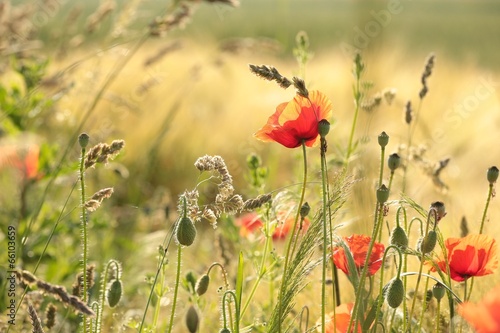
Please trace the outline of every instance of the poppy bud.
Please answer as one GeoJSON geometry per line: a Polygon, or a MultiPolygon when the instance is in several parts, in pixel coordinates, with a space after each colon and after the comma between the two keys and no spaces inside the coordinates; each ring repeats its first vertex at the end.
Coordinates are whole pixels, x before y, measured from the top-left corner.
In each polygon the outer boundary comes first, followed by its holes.
{"type": "Polygon", "coordinates": [[[378,142],[381,147],[384,148],[386,147],[389,141],[389,136],[385,133],[387,132],[382,132],[378,137],[378,142]]]}
{"type": "Polygon", "coordinates": [[[85,133],[81,133],[78,139],[81,148],[86,148],[89,142],[89,135],[85,133]]]}
{"type": "Polygon", "coordinates": [[[308,203],[307,202],[303,204],[300,210],[300,216],[301,218],[305,218],[309,213],[310,211],[310,207],[308,203]]]}
{"type": "Polygon", "coordinates": [[[404,229],[400,226],[396,226],[392,231],[390,237],[390,244],[393,245],[404,248],[408,246],[408,238],[404,229]]]}
{"type": "Polygon", "coordinates": [[[186,316],[186,325],[190,333],[196,333],[198,329],[199,323],[199,316],[194,306],[192,305],[191,305],[188,310],[186,316]]]}
{"type": "Polygon", "coordinates": [[[177,226],[176,235],[178,243],[184,246],[190,246],[194,241],[197,233],[194,225],[190,218],[186,217],[182,217],[179,222],[177,226]]]}
{"type": "Polygon", "coordinates": [[[419,242],[417,246],[417,250],[424,254],[429,253],[435,248],[437,240],[437,234],[434,230],[430,230],[428,234],[424,237],[419,239],[419,242]]]}
{"type": "Polygon", "coordinates": [[[395,308],[396,308],[402,303],[404,296],[405,293],[403,283],[402,281],[398,276],[395,280],[391,281],[388,287],[386,296],[386,300],[390,307],[395,308]]]}
{"type": "Polygon", "coordinates": [[[198,295],[200,296],[206,293],[207,290],[209,285],[210,279],[208,275],[206,274],[205,274],[201,276],[196,283],[195,289],[198,295]]]}
{"type": "Polygon", "coordinates": [[[446,291],[444,287],[441,283],[436,283],[433,287],[432,292],[434,297],[439,301],[444,297],[446,291]]]}
{"type": "Polygon", "coordinates": [[[493,166],[489,168],[487,172],[487,179],[490,184],[491,184],[495,183],[499,176],[499,169],[495,166],[493,166]]]}
{"type": "Polygon", "coordinates": [[[389,190],[384,184],[378,189],[377,190],[376,194],[377,198],[377,201],[382,204],[386,202],[388,200],[389,196],[389,190]]]}
{"type": "Polygon", "coordinates": [[[388,159],[388,166],[391,171],[395,171],[399,167],[401,163],[401,159],[399,155],[396,153],[394,153],[390,155],[388,159]]]}
{"type": "Polygon", "coordinates": [[[329,132],[330,130],[330,124],[326,119],[322,119],[318,124],[318,131],[319,135],[324,139],[329,132]]]}
{"type": "Polygon", "coordinates": [[[223,328],[218,332],[221,333],[231,333],[231,331],[227,328],[223,328]]]}
{"type": "Polygon", "coordinates": [[[436,211],[437,221],[439,221],[447,214],[446,211],[444,203],[440,201],[436,201],[436,202],[431,203],[430,209],[436,211]]]}
{"type": "Polygon", "coordinates": [[[111,284],[107,290],[106,296],[107,302],[110,308],[112,308],[116,306],[120,300],[122,295],[122,284],[120,280],[116,279],[111,283],[111,284]]]}

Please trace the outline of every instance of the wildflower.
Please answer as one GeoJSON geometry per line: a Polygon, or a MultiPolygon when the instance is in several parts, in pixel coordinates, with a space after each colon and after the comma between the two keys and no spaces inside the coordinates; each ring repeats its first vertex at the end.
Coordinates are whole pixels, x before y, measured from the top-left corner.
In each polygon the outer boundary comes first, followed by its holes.
{"type": "MultiPolygon", "coordinates": [[[[343,237],[350,250],[356,266],[358,270],[362,270],[365,262],[369,244],[372,239],[368,236],[355,234],[348,237],[343,237]]],[[[368,264],[368,275],[374,275],[379,270],[382,264],[382,259],[385,249],[384,244],[375,242],[368,264]]],[[[345,274],[349,274],[348,269],[348,262],[343,247],[338,246],[333,249],[332,258],[336,266],[342,270],[345,274]]]]}
{"type": "Polygon", "coordinates": [[[332,110],[331,103],[325,95],[318,91],[311,91],[307,98],[298,94],[291,102],[281,104],[276,108],[276,112],[269,118],[267,124],[255,134],[255,137],[266,142],[274,141],[279,143],[288,148],[292,148],[299,147],[304,142],[309,147],[316,145],[318,141],[318,125],[321,120],[330,118],[332,110]]]}
{"type": "MultiPolygon", "coordinates": [[[[260,229],[264,224],[260,219],[257,214],[252,212],[245,214],[238,219],[237,223],[240,227],[240,235],[247,238],[252,237],[256,230],[260,229]]],[[[273,240],[278,240],[285,239],[292,228],[294,223],[294,216],[292,216],[285,211],[277,212],[277,217],[275,221],[276,225],[273,232],[272,236],[273,240]]],[[[302,224],[302,232],[304,232],[308,227],[310,223],[309,219],[305,218],[302,224]]]]}
{"type": "MultiPolygon", "coordinates": [[[[335,312],[328,313],[327,316],[325,326],[325,333],[346,333],[349,327],[349,322],[351,318],[352,308],[353,310],[354,303],[350,303],[346,304],[343,304],[335,308],[335,312]]],[[[321,332],[321,318],[316,323],[318,332],[321,332]]],[[[361,332],[361,327],[358,325],[356,332],[361,332]]]]}
{"type": "Polygon", "coordinates": [[[24,181],[38,180],[42,176],[39,172],[39,161],[40,147],[35,144],[27,144],[25,145],[4,145],[0,146],[0,169],[4,167],[12,167],[18,170],[21,174],[24,181]]]}
{"type": "Polygon", "coordinates": [[[251,212],[253,213],[247,213],[241,216],[237,221],[237,223],[240,227],[240,236],[245,237],[247,238],[257,230],[262,227],[263,223],[259,218],[258,214],[251,212]]]}
{"type": "MultiPolygon", "coordinates": [[[[471,234],[462,238],[447,238],[444,243],[447,250],[447,260],[441,257],[434,263],[442,272],[447,272],[446,261],[449,263],[450,276],[452,279],[459,282],[463,281],[472,276],[482,276],[492,274],[498,266],[497,247],[496,240],[487,235],[481,234],[471,234]]],[[[436,268],[433,264],[432,271],[436,271],[436,268]]]]}
{"type": "Polygon", "coordinates": [[[467,302],[460,304],[458,308],[458,313],[474,327],[477,333],[493,333],[500,332],[500,286],[498,286],[486,295],[483,300],[476,304],[474,304],[467,302]]]}

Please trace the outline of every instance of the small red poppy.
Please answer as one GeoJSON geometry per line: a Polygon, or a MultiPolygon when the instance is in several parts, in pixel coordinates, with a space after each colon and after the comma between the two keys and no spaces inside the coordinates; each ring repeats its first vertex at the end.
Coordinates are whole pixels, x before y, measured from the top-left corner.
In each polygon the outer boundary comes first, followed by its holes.
{"type": "MultiPolygon", "coordinates": [[[[371,237],[363,235],[354,234],[348,237],[343,237],[350,250],[356,266],[360,272],[363,268],[365,262],[371,237]]],[[[386,247],[381,243],[375,242],[372,251],[368,265],[368,275],[374,275],[379,270],[382,264],[382,258],[386,247]]],[[[333,250],[332,258],[336,266],[346,274],[348,274],[348,263],[344,248],[340,246],[336,246],[333,250]]]]}

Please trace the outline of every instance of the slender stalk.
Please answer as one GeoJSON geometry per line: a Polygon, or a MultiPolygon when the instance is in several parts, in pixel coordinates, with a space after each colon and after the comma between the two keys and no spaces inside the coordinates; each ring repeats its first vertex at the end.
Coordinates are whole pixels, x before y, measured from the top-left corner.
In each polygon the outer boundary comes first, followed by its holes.
{"type": "MultiPolygon", "coordinates": [[[[303,204],[305,195],[305,190],[307,182],[307,159],[305,142],[303,139],[302,146],[304,169],[303,182],[301,192],[301,194],[297,208],[297,212],[295,217],[294,224],[292,230],[292,237],[288,240],[287,246],[284,266],[283,273],[285,277],[290,259],[290,255],[295,233],[297,228],[298,221],[300,216],[300,210],[303,204]]],[[[281,281],[280,292],[279,291],[278,304],[279,318],[281,319],[283,311],[282,304],[282,300],[284,296],[286,281],[281,281]]],[[[281,333],[281,325],[283,321],[280,321],[278,332],[281,333]]]]}
{"type": "Polygon", "coordinates": [[[362,70],[358,71],[356,70],[355,76],[356,80],[354,90],[354,99],[355,105],[354,116],[351,128],[348,144],[345,161],[345,165],[347,166],[352,153],[353,148],[353,144],[354,134],[357,122],[358,115],[361,102],[360,81],[361,75],[362,70]]]}
{"type": "MultiPolygon", "coordinates": [[[[418,323],[417,331],[420,332],[421,332],[421,328],[424,320],[424,315],[426,311],[427,305],[427,294],[423,299],[421,315],[418,323]]],[[[426,278],[425,286],[424,290],[427,292],[429,290],[428,288],[430,279],[427,276],[426,278]]],[[[426,274],[429,274],[429,270],[428,273],[426,274]]]]}
{"type": "Polygon", "coordinates": [[[326,139],[323,137],[321,137],[321,163],[322,185],[322,205],[323,239],[323,246],[322,269],[322,276],[321,311],[321,329],[322,333],[325,333],[326,327],[326,284],[326,269],[327,253],[328,243],[327,220],[326,221],[327,213],[327,209],[328,203],[327,199],[326,164],[326,139]]]}
{"type": "Polygon", "coordinates": [[[438,299],[437,302],[436,318],[435,320],[436,324],[435,328],[435,332],[438,333],[440,332],[440,309],[441,299],[438,299]]]}
{"type": "MultiPolygon", "coordinates": [[[[81,217],[82,239],[82,300],[86,305],[88,302],[88,285],[87,272],[88,250],[88,240],[87,221],[88,219],[87,214],[87,210],[85,206],[86,197],[85,194],[85,168],[84,164],[85,160],[86,148],[82,146],[81,153],[79,175],[81,194],[80,198],[81,200],[81,217]]],[[[82,315],[83,332],[85,333],[88,331],[87,320],[87,315],[83,314],[82,315]]]]}
{"type": "Polygon", "coordinates": [[[169,333],[173,332],[172,331],[174,318],[175,318],[175,313],[177,302],[178,291],[180,282],[181,267],[182,255],[182,245],[178,243],[177,254],[177,262],[176,279],[174,289],[173,300],[171,312],[169,325],[167,331],[169,333]]]}

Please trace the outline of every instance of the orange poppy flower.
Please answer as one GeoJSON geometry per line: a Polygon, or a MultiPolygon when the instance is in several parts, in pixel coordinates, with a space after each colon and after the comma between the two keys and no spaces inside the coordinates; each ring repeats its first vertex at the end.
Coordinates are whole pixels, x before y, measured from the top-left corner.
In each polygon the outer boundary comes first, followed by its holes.
{"type": "MultiPolygon", "coordinates": [[[[480,276],[492,274],[498,266],[497,247],[496,240],[487,235],[481,234],[471,234],[462,238],[449,238],[445,240],[445,246],[447,250],[447,259],[450,271],[450,277],[457,282],[463,281],[472,276],[480,276]]],[[[441,256],[435,263],[442,272],[447,272],[446,265],[446,261],[441,256]]],[[[437,271],[434,266],[430,270],[437,271]]]]}
{"type": "MultiPolygon", "coordinates": [[[[237,221],[237,223],[240,227],[240,236],[248,238],[264,225],[257,214],[252,212],[242,215],[237,221]]],[[[294,221],[294,217],[289,215],[285,212],[279,212],[277,218],[277,224],[272,236],[273,240],[278,240],[285,239],[292,228],[294,221]]],[[[302,229],[303,233],[308,228],[309,224],[309,220],[306,218],[303,223],[302,229]]]]}
{"type": "MultiPolygon", "coordinates": [[[[344,239],[351,251],[355,264],[359,271],[363,269],[368,250],[368,247],[372,237],[354,234],[348,237],[344,237],[344,239]]],[[[375,242],[369,261],[368,274],[373,275],[379,270],[382,264],[382,258],[386,247],[381,243],[375,242]]],[[[343,247],[338,246],[333,249],[332,258],[336,266],[346,274],[348,274],[348,264],[346,255],[343,247]]]]}
{"type": "Polygon", "coordinates": [[[460,304],[458,308],[458,313],[475,328],[477,333],[496,333],[500,332],[500,285],[486,295],[481,302],[474,304],[468,302],[460,304]]]}
{"type": "MultiPolygon", "coordinates": [[[[333,311],[327,315],[325,326],[325,333],[346,333],[349,327],[349,323],[354,303],[350,303],[346,304],[343,304],[335,308],[335,316],[333,311]]],[[[317,326],[317,331],[321,333],[321,318],[319,318],[316,324],[317,326]]],[[[356,332],[362,332],[361,327],[358,325],[356,332]]],[[[351,329],[351,332],[354,332],[354,329],[351,329]]]]}
{"type": "Polygon", "coordinates": [[[332,109],[331,101],[322,93],[318,91],[311,91],[308,98],[298,95],[290,102],[281,104],[276,108],[276,112],[269,118],[266,125],[261,129],[255,133],[255,137],[266,142],[274,141],[279,143],[286,147],[291,148],[299,147],[304,140],[306,146],[311,147],[317,144],[318,140],[318,123],[323,119],[327,119],[331,117],[332,109]]]}
{"type": "Polygon", "coordinates": [[[39,169],[39,159],[40,149],[38,145],[34,144],[28,144],[20,146],[4,146],[0,148],[0,168],[6,165],[10,165],[19,170],[22,176],[25,181],[36,179],[40,178],[39,169]]]}

